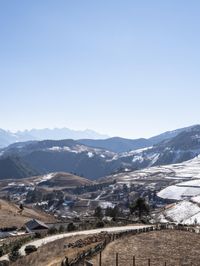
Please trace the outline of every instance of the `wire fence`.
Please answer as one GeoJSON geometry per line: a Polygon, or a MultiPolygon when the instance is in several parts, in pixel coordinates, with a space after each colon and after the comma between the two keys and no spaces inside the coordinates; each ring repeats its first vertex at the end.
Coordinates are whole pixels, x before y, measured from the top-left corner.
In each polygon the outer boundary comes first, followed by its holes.
{"type": "Polygon", "coordinates": [[[198,259],[192,258],[171,258],[165,259],[162,257],[148,258],[144,258],[132,256],[125,256],[124,254],[116,253],[115,257],[109,257],[108,259],[104,260],[102,259],[102,255],[100,252],[97,264],[92,263],[85,266],[105,266],[109,265],[116,266],[200,266],[200,263],[198,259]]]}
{"type": "Polygon", "coordinates": [[[200,234],[200,228],[195,228],[176,225],[168,224],[159,224],[152,226],[148,226],[141,228],[112,233],[106,233],[106,236],[103,242],[102,242],[95,247],[80,254],[70,262],[66,257],[62,262],[61,266],[84,266],[82,265],[91,266],[150,266],[200,266],[200,261],[194,257],[195,258],[186,258],[182,257],[176,258],[172,258],[170,257],[166,259],[156,256],[151,258],[137,257],[125,254],[117,253],[113,257],[109,256],[105,259],[102,258],[102,252],[107,245],[107,244],[125,236],[139,234],[152,231],[159,231],[168,229],[186,231],[198,234],[200,234]],[[90,261],[86,261],[87,257],[92,258],[90,257],[97,256],[97,264],[90,261]]]}

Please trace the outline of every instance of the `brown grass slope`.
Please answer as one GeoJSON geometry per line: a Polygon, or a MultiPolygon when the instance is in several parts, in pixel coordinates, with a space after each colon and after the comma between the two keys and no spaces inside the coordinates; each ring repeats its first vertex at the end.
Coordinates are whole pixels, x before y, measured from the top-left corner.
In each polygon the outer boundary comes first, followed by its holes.
{"type": "MultiPolygon", "coordinates": [[[[116,259],[116,253],[118,253],[119,262],[119,266],[133,266],[133,256],[137,257],[136,258],[136,265],[141,266],[147,266],[149,257],[151,260],[151,266],[159,266],[163,265],[172,266],[182,265],[187,266],[200,266],[200,235],[194,233],[179,231],[170,231],[157,231],[145,233],[138,235],[126,237],[124,239],[120,239],[109,244],[103,252],[102,255],[102,266],[111,266],[115,265],[116,259]]],[[[93,259],[94,265],[99,265],[99,256],[97,256],[93,259]]]]}
{"type": "Polygon", "coordinates": [[[64,172],[59,172],[52,175],[54,176],[50,179],[41,183],[40,182],[40,186],[57,187],[70,187],[68,188],[74,187],[86,185],[89,185],[93,183],[93,181],[87,179],[76,175],[64,172]]]}
{"type": "Polygon", "coordinates": [[[20,207],[15,204],[4,200],[0,200],[0,228],[9,227],[15,226],[19,228],[24,225],[24,223],[31,219],[36,219],[40,220],[44,222],[51,222],[56,221],[54,217],[34,208],[30,208],[24,207],[24,211],[20,214],[20,207]]]}
{"type": "Polygon", "coordinates": [[[85,236],[72,236],[74,237],[69,237],[54,241],[54,242],[41,246],[37,251],[27,256],[23,257],[10,265],[17,266],[25,265],[34,266],[60,266],[62,261],[65,257],[66,256],[70,259],[74,258],[83,251],[90,249],[88,248],[94,247],[97,243],[90,244],[85,247],[77,248],[64,248],[64,245],[75,241],[79,239],[84,239],[87,237],[85,236]]]}

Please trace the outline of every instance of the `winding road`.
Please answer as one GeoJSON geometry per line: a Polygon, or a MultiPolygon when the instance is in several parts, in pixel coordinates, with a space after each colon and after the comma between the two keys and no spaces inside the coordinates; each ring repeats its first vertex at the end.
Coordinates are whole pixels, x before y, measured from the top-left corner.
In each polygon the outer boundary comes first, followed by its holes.
{"type": "MultiPolygon", "coordinates": [[[[145,228],[153,225],[129,225],[127,226],[116,227],[104,228],[96,229],[81,231],[72,232],[54,235],[52,236],[48,236],[41,239],[35,240],[28,243],[27,243],[21,247],[20,252],[22,256],[25,256],[25,247],[28,245],[33,245],[37,247],[38,248],[44,245],[63,238],[80,235],[87,235],[96,234],[102,232],[123,232],[123,231],[136,229],[145,228]]],[[[8,257],[8,253],[0,258],[0,261],[5,260],[9,260],[8,257]]]]}

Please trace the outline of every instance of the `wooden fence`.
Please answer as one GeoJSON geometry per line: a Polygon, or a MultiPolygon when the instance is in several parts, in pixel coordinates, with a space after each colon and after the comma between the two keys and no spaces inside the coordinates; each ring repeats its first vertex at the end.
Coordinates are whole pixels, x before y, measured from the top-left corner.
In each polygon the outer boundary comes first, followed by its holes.
{"type": "MultiPolygon", "coordinates": [[[[102,255],[101,257],[102,252],[107,245],[108,244],[113,241],[120,238],[130,235],[134,235],[152,231],[157,231],[170,229],[171,230],[178,230],[191,232],[195,233],[200,234],[200,229],[198,228],[191,227],[187,226],[170,224],[159,224],[151,226],[150,226],[137,229],[132,229],[119,232],[110,233],[106,233],[104,239],[101,243],[96,245],[96,246],[85,251],[80,254],[75,258],[73,260],[69,260],[66,256],[60,265],[65,266],[85,266],[83,265],[90,266],[102,266],[102,255]],[[93,265],[93,264],[89,259],[98,254],[99,254],[99,265],[93,265]]],[[[112,266],[119,266],[119,254],[117,253],[116,252],[115,265],[112,266]]],[[[153,265],[151,258],[147,259],[145,265],[149,266],[153,265]]],[[[132,256],[131,260],[133,266],[136,266],[136,262],[137,258],[134,257],[136,256],[132,256]]],[[[159,265],[168,266],[166,261],[159,265]]],[[[191,262],[188,263],[190,264],[183,264],[186,266],[192,266],[191,262]]],[[[176,264],[179,265],[181,264],[176,264]]]]}

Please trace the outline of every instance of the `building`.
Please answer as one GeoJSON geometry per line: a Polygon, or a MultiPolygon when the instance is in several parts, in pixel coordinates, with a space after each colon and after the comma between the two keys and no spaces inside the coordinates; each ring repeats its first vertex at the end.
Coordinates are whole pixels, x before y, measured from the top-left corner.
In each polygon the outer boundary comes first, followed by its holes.
{"type": "Polygon", "coordinates": [[[29,221],[25,224],[25,228],[28,233],[45,233],[47,232],[49,228],[48,225],[47,225],[44,223],[38,220],[34,219],[33,219],[29,221]]]}

